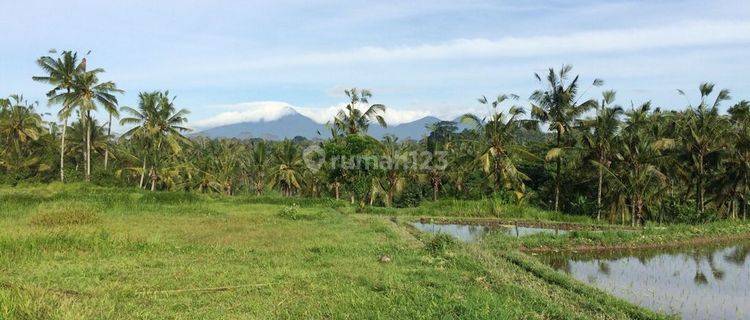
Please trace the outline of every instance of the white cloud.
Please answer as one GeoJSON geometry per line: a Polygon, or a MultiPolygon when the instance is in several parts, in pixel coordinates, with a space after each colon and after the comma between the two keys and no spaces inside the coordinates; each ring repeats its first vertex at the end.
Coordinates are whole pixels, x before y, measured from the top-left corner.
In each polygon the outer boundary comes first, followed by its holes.
{"type": "Polygon", "coordinates": [[[256,59],[252,62],[239,66],[250,69],[281,68],[296,66],[309,66],[366,62],[401,61],[499,57],[520,57],[543,56],[577,53],[603,53],[679,47],[745,43],[750,42],[750,21],[691,21],[662,26],[577,32],[561,35],[552,35],[521,37],[507,37],[495,40],[481,38],[469,39],[459,39],[442,43],[411,46],[385,47],[370,46],[334,52],[314,52],[295,55],[256,59]]]}
{"type": "MultiPolygon", "coordinates": [[[[338,111],[344,108],[345,104],[341,104],[322,108],[308,107],[296,107],[285,102],[271,101],[262,101],[258,102],[247,102],[228,105],[211,106],[206,108],[221,110],[226,110],[208,118],[199,120],[192,123],[196,128],[207,128],[243,122],[273,121],[290,114],[296,112],[310,118],[314,121],[322,124],[327,122],[334,118],[338,111]]],[[[400,110],[392,108],[387,108],[384,117],[389,126],[412,121],[428,116],[437,116],[427,110],[400,110]]]]}
{"type": "Polygon", "coordinates": [[[213,127],[235,123],[246,122],[273,121],[286,115],[294,113],[294,110],[290,104],[284,102],[272,101],[261,101],[259,102],[249,102],[230,105],[212,106],[208,108],[229,110],[208,118],[195,121],[193,124],[197,127],[205,128],[206,127],[213,127]]]}

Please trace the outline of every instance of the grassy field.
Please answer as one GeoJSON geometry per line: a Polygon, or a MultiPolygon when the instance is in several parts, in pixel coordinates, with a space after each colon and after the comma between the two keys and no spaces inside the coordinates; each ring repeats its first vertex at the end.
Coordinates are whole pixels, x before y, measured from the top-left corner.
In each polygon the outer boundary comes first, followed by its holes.
{"type": "Polygon", "coordinates": [[[215,319],[238,318],[399,318],[408,319],[461,318],[501,319],[598,318],[616,319],[660,317],[581,284],[518,252],[491,253],[478,245],[458,244],[449,237],[410,233],[402,221],[374,215],[350,213],[337,202],[308,203],[290,207],[285,200],[256,198],[227,198],[178,193],[153,193],[136,190],[53,184],[44,186],[0,188],[0,319],[157,318],[200,318],[215,319]],[[384,254],[391,262],[380,261],[384,254]]]}

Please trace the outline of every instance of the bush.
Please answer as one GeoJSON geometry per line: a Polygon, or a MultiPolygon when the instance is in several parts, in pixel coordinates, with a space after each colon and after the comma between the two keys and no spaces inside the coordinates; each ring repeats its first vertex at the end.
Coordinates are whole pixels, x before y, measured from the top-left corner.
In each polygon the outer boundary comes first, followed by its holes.
{"type": "Polygon", "coordinates": [[[301,216],[299,212],[299,206],[296,204],[292,204],[291,206],[287,206],[283,208],[278,212],[278,216],[284,218],[286,218],[292,220],[298,220],[302,217],[301,216]]]}
{"type": "Polygon", "coordinates": [[[697,210],[695,202],[691,200],[684,202],[679,201],[675,199],[668,199],[662,203],[661,211],[666,222],[676,223],[699,224],[710,222],[717,220],[717,214],[714,210],[710,209],[705,210],[702,214],[697,210]]]}
{"type": "Polygon", "coordinates": [[[405,208],[416,207],[420,205],[423,198],[422,191],[417,184],[407,184],[405,190],[400,194],[394,197],[394,201],[393,205],[398,208],[405,208]]]}
{"type": "Polygon", "coordinates": [[[97,222],[99,218],[95,208],[85,203],[73,201],[59,202],[45,203],[38,206],[36,210],[31,216],[30,223],[34,225],[48,226],[71,225],[83,225],[97,222]]]}
{"type": "Polygon", "coordinates": [[[438,233],[425,242],[425,249],[432,254],[436,255],[442,253],[446,250],[450,249],[456,245],[456,240],[452,236],[442,233],[438,233]]]}

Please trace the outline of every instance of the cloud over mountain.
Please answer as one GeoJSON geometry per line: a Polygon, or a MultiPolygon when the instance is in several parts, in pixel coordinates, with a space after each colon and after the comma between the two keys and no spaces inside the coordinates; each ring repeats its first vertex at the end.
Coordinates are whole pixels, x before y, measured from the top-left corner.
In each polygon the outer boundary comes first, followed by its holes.
{"type": "MultiPolygon", "coordinates": [[[[285,102],[275,101],[259,101],[255,102],[247,102],[228,105],[222,105],[207,107],[211,109],[224,110],[213,116],[193,122],[192,125],[198,128],[209,128],[245,122],[267,122],[277,120],[287,115],[300,114],[309,118],[319,124],[323,124],[333,119],[338,112],[345,107],[345,104],[336,105],[323,108],[303,107],[297,107],[285,102]]],[[[391,108],[387,108],[384,117],[387,123],[393,125],[410,122],[425,117],[435,115],[425,110],[402,110],[391,108]]]]}
{"type": "Polygon", "coordinates": [[[203,128],[220,126],[234,123],[247,122],[274,121],[286,115],[295,113],[294,109],[289,103],[274,101],[260,101],[254,102],[239,103],[232,105],[215,106],[211,108],[228,110],[207,118],[196,121],[192,124],[197,127],[203,128]]]}

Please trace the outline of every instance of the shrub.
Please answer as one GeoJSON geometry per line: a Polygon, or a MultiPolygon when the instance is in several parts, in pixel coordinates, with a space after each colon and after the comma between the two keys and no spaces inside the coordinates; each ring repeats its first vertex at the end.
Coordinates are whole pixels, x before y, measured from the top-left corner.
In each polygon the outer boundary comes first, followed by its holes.
{"type": "Polygon", "coordinates": [[[296,203],[289,206],[287,206],[283,208],[279,211],[277,215],[280,217],[291,220],[301,220],[309,217],[306,215],[300,212],[300,207],[296,203]]]}
{"type": "Polygon", "coordinates": [[[405,190],[401,193],[394,197],[394,201],[393,205],[398,208],[406,208],[415,207],[419,206],[423,199],[422,191],[418,185],[414,184],[407,184],[405,190]]]}
{"type": "Polygon", "coordinates": [[[699,224],[705,223],[717,220],[717,213],[713,210],[709,209],[705,210],[702,214],[697,210],[695,202],[691,200],[683,202],[679,201],[676,199],[669,198],[663,202],[661,209],[664,219],[668,222],[676,223],[699,224]]]}
{"type": "Polygon", "coordinates": [[[456,245],[456,240],[452,236],[442,233],[438,233],[430,238],[429,240],[425,242],[425,249],[432,254],[440,254],[456,245]]]}
{"type": "Polygon", "coordinates": [[[81,225],[90,224],[98,221],[99,217],[95,208],[85,203],[73,201],[67,201],[63,202],[59,202],[45,203],[38,206],[35,212],[31,214],[30,224],[45,226],[72,225],[81,225]]]}

